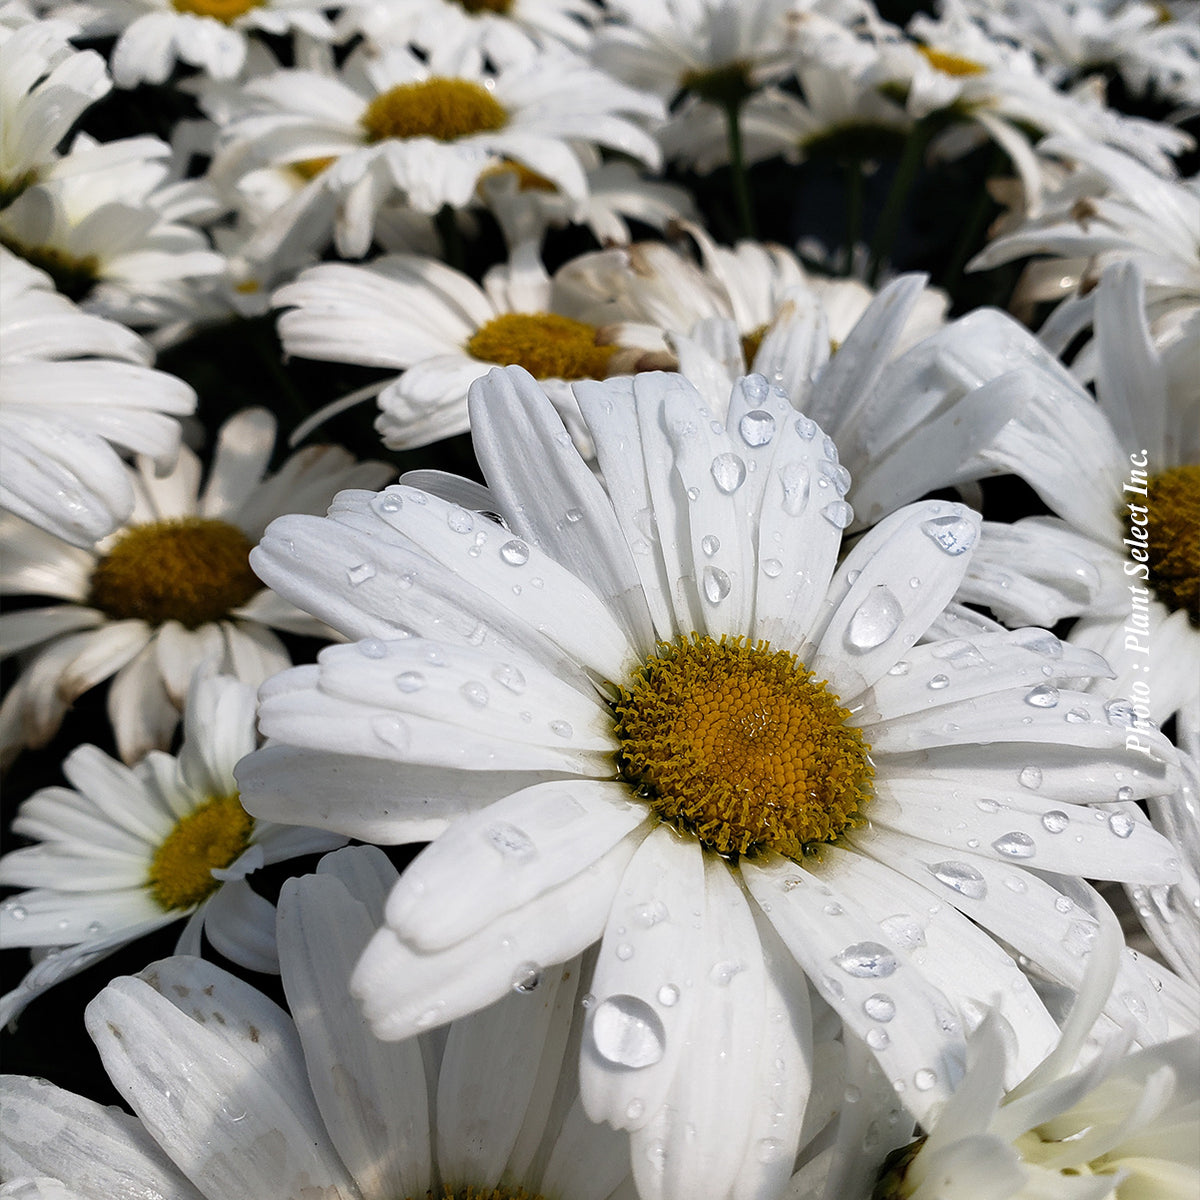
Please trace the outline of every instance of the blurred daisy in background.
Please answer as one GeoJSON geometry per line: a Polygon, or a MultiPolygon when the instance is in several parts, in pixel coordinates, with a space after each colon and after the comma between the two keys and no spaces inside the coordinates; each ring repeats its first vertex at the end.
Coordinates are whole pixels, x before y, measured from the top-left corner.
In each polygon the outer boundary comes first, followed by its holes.
{"type": "Polygon", "coordinates": [[[79,1190],[82,1200],[109,1200],[131,1178],[173,1197],[301,1197],[316,1189],[331,1200],[384,1200],[421,1196],[505,1197],[562,1196],[587,1200],[634,1200],[624,1140],[582,1115],[572,1056],[563,1052],[579,1039],[581,976],[579,960],[526,973],[498,1003],[436,1035],[400,1044],[380,1044],[366,1029],[346,982],[352,963],[378,923],[396,873],[379,850],[363,847],[324,858],[315,874],[288,881],[280,897],[278,925],[280,967],[291,1016],[253,988],[207,962],[185,956],[161,960],[137,976],[116,978],[88,1007],[87,1024],[111,1079],[140,1121],[40,1081],[11,1076],[5,1079],[0,1165],[6,1176],[48,1174],[79,1190]],[[76,1132],[68,1146],[53,1134],[65,1122],[76,1132]],[[263,1158],[263,1145],[278,1145],[278,1153],[263,1158]]]}
{"type": "Polygon", "coordinates": [[[178,418],[192,413],[197,398],[188,384],[148,367],[154,356],[148,344],[124,326],[83,312],[56,291],[47,276],[0,247],[0,506],[75,546],[89,547],[131,516],[135,496],[119,451],[144,454],[164,471],[174,463],[181,433],[178,418]]]}
{"type": "Polygon", "coordinates": [[[283,512],[321,512],[338,489],[381,484],[393,471],[383,463],[356,463],[346,451],[330,446],[311,446],[289,457],[275,474],[265,472],[275,442],[276,420],[262,408],[236,414],[221,429],[203,490],[199,457],[185,446],[171,472],[160,477],[147,459],[125,469],[136,500],[128,523],[92,548],[75,547],[14,517],[0,515],[1,591],[8,595],[57,597],[60,603],[0,615],[2,654],[22,653],[21,669],[0,707],[0,745],[9,758],[22,746],[42,745],[54,734],[74,699],[112,676],[107,709],[121,757],[131,763],[149,749],[169,746],[195,667],[208,660],[218,670],[255,685],[290,663],[289,652],[270,627],[323,637],[329,631],[264,588],[248,565],[248,552],[271,519],[283,512]]]}
{"type": "Polygon", "coordinates": [[[22,803],[11,829],[35,842],[0,857],[0,885],[31,888],[0,903],[0,947],[35,947],[35,964],[19,986],[0,999],[0,1024],[6,1024],[42,992],[125,945],[165,925],[189,918],[180,936],[179,950],[199,954],[202,931],[221,954],[253,970],[276,970],[273,906],[251,889],[245,877],[264,865],[333,848],[341,841],[336,835],[255,821],[241,806],[232,767],[256,745],[254,688],[225,677],[196,676],[190,690],[179,757],[153,752],[131,769],[86,744],[69,753],[62,767],[73,788],[45,787],[22,803]]]}
{"type": "MultiPolygon", "coordinates": [[[[471,429],[488,488],[470,509],[409,486],[340,496],[327,519],[281,518],[253,554],[256,567],[282,594],[359,640],[266,684],[259,718],[268,742],[237,773],[249,811],[387,843],[437,838],[404,872],[353,983],[379,1036],[400,1040],[493,1002],[527,966],[561,961],[600,941],[579,1068],[587,1114],[630,1132],[634,1180],[651,1196],[727,1196],[752,1185],[768,1194],[790,1175],[805,1110],[811,1034],[806,976],[873,1056],[913,1117],[928,1121],[961,1079],[964,1032],[996,997],[1016,1036],[1015,1070],[1024,1074],[1054,1042],[1057,1027],[1007,949],[1060,986],[1078,987],[1099,920],[1039,872],[1173,882],[1172,846],[1148,827],[1087,806],[1129,788],[1132,799],[1171,792],[1179,775],[1167,739],[1147,732],[1149,754],[1136,753],[1096,699],[1070,690],[1071,680],[1105,673],[1102,661],[1039,630],[920,642],[958,589],[979,532],[977,515],[945,500],[912,505],[885,518],[838,563],[843,531],[853,520],[833,442],[759,376],[739,381],[722,425],[683,378],[656,373],[576,386],[605,484],[581,460],[543,393],[526,373],[510,367],[474,387],[471,429]]],[[[1138,1009],[1140,1039],[1164,1037],[1167,1018],[1149,980],[1125,959],[1111,1020],[1138,1009]]]]}

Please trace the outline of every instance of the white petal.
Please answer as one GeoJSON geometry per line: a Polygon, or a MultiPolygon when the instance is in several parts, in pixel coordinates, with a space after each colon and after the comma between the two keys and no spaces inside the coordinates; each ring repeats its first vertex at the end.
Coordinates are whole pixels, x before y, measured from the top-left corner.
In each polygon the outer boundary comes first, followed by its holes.
{"type": "Polygon", "coordinates": [[[275,906],[252,890],[244,878],[226,881],[209,900],[206,906],[204,931],[214,948],[228,959],[250,970],[274,974],[279,970],[275,939],[275,906]]]}

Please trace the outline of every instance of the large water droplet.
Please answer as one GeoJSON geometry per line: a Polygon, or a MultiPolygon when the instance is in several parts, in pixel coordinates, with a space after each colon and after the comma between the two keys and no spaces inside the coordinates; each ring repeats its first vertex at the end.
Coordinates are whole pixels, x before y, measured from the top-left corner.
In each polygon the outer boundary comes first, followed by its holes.
{"type": "Polygon", "coordinates": [[[746,477],[746,463],[740,456],[727,451],[714,457],[711,464],[711,473],[718,488],[722,493],[731,494],[741,487],[746,477]]]}
{"type": "Polygon", "coordinates": [[[739,432],[744,442],[749,446],[758,447],[768,444],[776,433],[776,420],[769,411],[757,409],[744,414],[739,423],[739,432]]]}
{"type": "Polygon", "coordinates": [[[665,1007],[673,1007],[678,1001],[680,997],[680,990],[675,984],[664,984],[659,989],[657,993],[657,997],[659,1004],[665,1007]]]}
{"type": "Polygon", "coordinates": [[[992,842],[992,846],[998,853],[1011,858],[1026,859],[1034,857],[1036,853],[1036,846],[1033,838],[1023,832],[1013,831],[1003,835],[992,842]]]}
{"type": "Polygon", "coordinates": [[[939,673],[931,677],[927,685],[931,690],[939,690],[943,689],[949,685],[950,681],[947,675],[939,673]]]}
{"type": "Polygon", "coordinates": [[[503,856],[518,861],[528,861],[536,855],[536,848],[532,840],[523,830],[508,822],[495,822],[484,829],[484,835],[490,844],[503,856]]]}
{"type": "Polygon", "coordinates": [[[1031,765],[1025,767],[1020,770],[1017,777],[1020,785],[1030,790],[1039,789],[1043,781],[1043,774],[1040,768],[1031,765]]]}
{"type": "Polygon", "coordinates": [[[880,926],[898,946],[907,950],[916,949],[926,944],[925,930],[921,923],[910,914],[896,914],[880,920],[880,926]]]}
{"type": "Polygon", "coordinates": [[[450,529],[457,533],[463,534],[468,533],[474,528],[474,518],[468,511],[460,507],[455,507],[448,510],[446,520],[450,529]]]}
{"type": "Polygon", "coordinates": [[[1040,685],[1030,690],[1025,696],[1025,702],[1033,707],[1048,709],[1055,707],[1059,700],[1059,690],[1051,685],[1040,685]]]}
{"type": "Polygon", "coordinates": [[[402,692],[410,694],[418,691],[425,686],[426,681],[424,675],[416,671],[406,671],[395,676],[395,683],[398,689],[402,692]]]}
{"type": "Polygon", "coordinates": [[[791,516],[796,516],[801,513],[807,501],[809,493],[810,475],[807,467],[802,463],[789,463],[780,468],[779,477],[783,492],[781,503],[784,512],[791,516]]]}
{"type": "Polygon", "coordinates": [[[863,1008],[867,1016],[873,1020],[885,1023],[892,1020],[896,1011],[895,1003],[889,996],[883,993],[874,993],[863,1002],[863,1008]]]}
{"type": "Polygon", "coordinates": [[[721,544],[718,537],[709,533],[701,539],[701,549],[706,556],[710,558],[718,552],[721,544]]]}
{"type": "Polygon", "coordinates": [[[534,962],[526,962],[519,965],[515,969],[511,978],[511,985],[514,992],[521,994],[529,994],[536,990],[541,981],[540,968],[534,962]]]}
{"type": "Polygon", "coordinates": [[[893,635],[903,619],[903,609],[894,595],[884,583],[874,586],[852,616],[847,629],[846,640],[853,649],[866,650],[880,645],[893,635]]]}
{"type": "Polygon", "coordinates": [[[778,558],[766,558],[761,563],[761,569],[764,575],[773,579],[778,577],[783,572],[783,563],[778,558]]]}
{"type": "Polygon", "coordinates": [[[1067,711],[1065,715],[1065,720],[1069,723],[1077,724],[1090,722],[1092,714],[1082,707],[1077,707],[1067,711]]]}
{"type": "Polygon", "coordinates": [[[468,681],[459,688],[460,693],[472,706],[481,708],[487,705],[489,697],[488,691],[485,685],[478,681],[468,681]]]}
{"type": "Polygon", "coordinates": [[[654,1064],[662,1058],[665,1047],[665,1031],[660,1018],[651,1007],[638,997],[620,994],[608,998],[595,1007],[592,1017],[591,1036],[595,1051],[609,1063],[633,1069],[640,1069],[654,1064]]]}
{"type": "Polygon", "coordinates": [[[1108,825],[1112,833],[1122,839],[1129,838],[1134,831],[1135,823],[1130,816],[1122,812],[1117,812],[1109,816],[1108,825]]]}
{"type": "Polygon", "coordinates": [[[396,495],[388,493],[381,498],[378,503],[379,510],[386,513],[394,513],[398,511],[402,508],[402,501],[400,497],[396,495]]]}
{"type": "Polygon", "coordinates": [[[1119,728],[1127,729],[1136,727],[1138,720],[1137,713],[1131,701],[1122,697],[1108,701],[1104,706],[1104,712],[1109,723],[1119,728]]]}
{"type": "Polygon", "coordinates": [[[664,902],[658,899],[639,905],[634,912],[634,919],[645,928],[649,928],[669,918],[669,912],[664,902]]]}
{"type": "Polygon", "coordinates": [[[954,514],[947,516],[933,518],[922,523],[921,530],[934,541],[948,554],[955,556],[961,555],[972,548],[977,538],[977,528],[974,522],[961,515],[954,514]]]}
{"type": "Polygon", "coordinates": [[[770,385],[765,376],[760,373],[749,373],[738,380],[744,397],[752,403],[760,403],[769,393],[770,385]]]}
{"type": "Polygon", "coordinates": [[[844,496],[851,486],[851,477],[849,471],[838,463],[826,460],[821,463],[821,476],[832,485],[839,496],[844,496]]]}
{"type": "Polygon", "coordinates": [[[815,422],[802,414],[796,418],[794,427],[798,436],[803,440],[808,441],[812,440],[818,428],[815,422]]]}
{"type": "Polygon", "coordinates": [[[886,1031],[878,1028],[872,1028],[867,1033],[865,1039],[869,1047],[877,1051],[881,1051],[887,1048],[890,1044],[890,1037],[886,1031]]]}
{"type": "Polygon", "coordinates": [[[854,513],[852,506],[844,501],[834,501],[822,509],[822,517],[838,529],[844,529],[853,521],[854,513]]]}
{"type": "Polygon", "coordinates": [[[971,899],[982,900],[987,896],[987,882],[978,870],[969,864],[959,861],[945,861],[930,865],[929,870],[939,881],[949,888],[971,899]]]}
{"type": "Polygon", "coordinates": [[[883,978],[891,975],[897,968],[899,964],[894,954],[883,945],[873,942],[862,942],[847,947],[832,960],[848,974],[860,978],[883,978]]]}
{"type": "Polygon", "coordinates": [[[388,652],[387,644],[376,638],[367,638],[356,643],[358,651],[361,655],[370,659],[380,659],[386,656],[388,652]]]}
{"type": "Polygon", "coordinates": [[[1066,830],[1070,822],[1069,815],[1061,810],[1051,810],[1044,813],[1041,818],[1041,823],[1045,829],[1054,834],[1059,834],[1066,830]]]}
{"type": "Polygon", "coordinates": [[[718,604],[729,595],[732,585],[729,575],[718,567],[706,566],[703,572],[703,589],[706,599],[713,604],[718,604]]]}
{"type": "Polygon", "coordinates": [[[376,576],[376,568],[372,562],[363,562],[347,569],[346,574],[351,585],[356,587],[376,576]]]}
{"type": "Polygon", "coordinates": [[[964,639],[950,639],[944,642],[936,643],[930,648],[933,657],[943,660],[956,669],[961,669],[983,665],[986,660],[974,644],[964,639]]]}
{"type": "Polygon", "coordinates": [[[493,679],[514,694],[522,694],[526,687],[526,680],[523,674],[516,667],[509,664],[500,664],[495,667],[492,672],[493,679]]]}
{"type": "Polygon", "coordinates": [[[554,720],[549,723],[550,730],[557,736],[564,739],[568,739],[572,737],[574,732],[573,727],[570,723],[564,720],[554,720]]]}
{"type": "Polygon", "coordinates": [[[918,1090],[926,1091],[934,1087],[937,1081],[937,1075],[933,1070],[926,1068],[922,1068],[917,1071],[914,1076],[914,1084],[918,1090]]]}
{"type": "Polygon", "coordinates": [[[501,545],[500,556],[503,561],[513,566],[522,566],[528,562],[530,554],[528,545],[519,539],[513,539],[501,545]]]}

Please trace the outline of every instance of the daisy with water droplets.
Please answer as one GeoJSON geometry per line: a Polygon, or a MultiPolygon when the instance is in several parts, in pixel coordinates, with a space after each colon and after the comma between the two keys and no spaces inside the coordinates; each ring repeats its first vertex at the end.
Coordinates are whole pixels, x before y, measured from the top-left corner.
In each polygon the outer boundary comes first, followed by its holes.
{"type": "Polygon", "coordinates": [[[245,877],[264,865],[331,848],[341,840],[336,835],[255,821],[240,805],[233,765],[255,747],[254,688],[227,677],[197,677],[190,688],[183,741],[177,758],[153,751],[131,770],[90,744],[78,747],[64,760],[64,773],[73,787],[45,787],[21,804],[12,830],[35,841],[0,857],[0,884],[28,888],[0,904],[0,948],[33,947],[38,959],[20,984],[0,1000],[0,1024],[5,1024],[45,990],[154,930],[188,917],[180,938],[180,949],[199,954],[202,931],[223,955],[254,970],[276,970],[273,907],[250,888],[245,877]]]}
{"type": "Polygon", "coordinates": [[[579,1041],[581,979],[579,960],[523,973],[499,1002],[436,1035],[400,1044],[379,1043],[366,1027],[346,984],[354,960],[378,923],[396,870],[374,848],[356,848],[323,858],[317,873],[286,882],[278,909],[279,962],[291,1017],[257,990],[208,963],[186,956],[162,960],[137,976],[116,978],[90,1005],[85,1019],[112,1081],[140,1120],[37,1080],[8,1076],[3,1083],[0,1173],[50,1174],[78,1190],[82,1200],[110,1200],[130,1178],[178,1200],[322,1196],[323,1200],[510,1200],[636,1200],[622,1139],[583,1116],[573,1065],[563,1050],[579,1041]],[[52,1134],[65,1123],[73,1131],[68,1143],[52,1134]]]}
{"type": "Polygon", "coordinates": [[[356,463],[344,450],[329,446],[311,446],[290,457],[274,475],[265,474],[275,439],[275,421],[264,409],[248,409],[223,425],[203,490],[199,457],[184,446],[172,471],[160,477],[147,459],[123,468],[135,499],[128,523],[90,549],[75,547],[12,516],[0,515],[1,589],[6,594],[56,597],[62,602],[0,615],[2,654],[22,653],[21,670],[0,707],[0,745],[9,757],[24,745],[41,745],[54,735],[71,703],[86,690],[112,677],[107,709],[121,757],[131,763],[152,747],[168,747],[195,668],[204,661],[253,685],[291,663],[289,653],[271,627],[319,636],[329,632],[264,588],[248,564],[248,552],[269,521],[282,512],[321,512],[340,487],[381,484],[392,472],[382,463],[356,463]]]}
{"type": "Polygon", "coordinates": [[[340,255],[359,258],[369,250],[377,214],[386,201],[400,201],[426,215],[471,204],[485,171],[514,162],[551,182],[574,201],[587,195],[586,170],[574,148],[576,142],[617,150],[654,167],[660,162],[657,144],[637,122],[661,113],[657,99],[624,86],[569,52],[548,53],[486,74],[474,53],[441,45],[425,60],[406,47],[390,46],[376,50],[360,49],[329,74],[311,70],[284,70],[249,82],[234,100],[214,169],[223,172],[230,157],[243,171],[269,165],[309,164],[313,182],[263,224],[262,244],[284,239],[294,223],[330,222],[340,255]]]}
{"type": "MultiPolygon", "coordinates": [[[[933,500],[893,512],[837,562],[851,507],[820,481],[839,469],[835,444],[760,378],[739,381],[722,424],[682,377],[652,373],[575,386],[604,482],[582,461],[545,396],[526,373],[511,367],[474,386],[471,428],[488,491],[444,483],[341,495],[325,521],[293,516],[274,523],[253,556],[256,567],[281,593],[359,640],[265,685],[259,719],[269,743],[238,769],[248,809],[382,842],[436,839],[404,872],[353,980],[377,1034],[403,1040],[502,997],[521,965],[558,962],[599,941],[579,1068],[586,1113],[629,1132],[638,1189],[655,1197],[778,1195],[791,1171],[807,1098],[811,1041],[807,977],[871,1053],[908,1110],[927,1120],[961,1078],[964,1030],[995,1002],[1014,1028],[1022,1074],[1053,1044],[1057,1027],[1005,945],[1053,981],[1078,987],[1097,920],[1040,873],[1174,879],[1170,845],[1146,826],[1118,829],[1090,806],[1118,776],[1140,797],[1175,787],[1170,744],[1152,733],[1153,756],[1132,752],[1098,706],[1077,722],[1040,702],[1057,685],[1073,710],[1072,679],[1104,672],[1098,658],[1037,630],[922,641],[963,580],[979,519],[962,505],[933,500]]],[[[1160,1037],[1166,1021],[1151,984],[1126,961],[1124,989],[1143,1006],[1139,1037],[1160,1037]]]]}
{"type": "Polygon", "coordinates": [[[145,454],[165,469],[175,460],[181,432],[177,418],[192,413],[196,400],[191,387],[168,375],[148,369],[153,353],[143,340],[121,325],[84,313],[54,289],[48,277],[0,247],[0,505],[73,545],[89,547],[129,517],[135,498],[118,450],[145,454]]]}

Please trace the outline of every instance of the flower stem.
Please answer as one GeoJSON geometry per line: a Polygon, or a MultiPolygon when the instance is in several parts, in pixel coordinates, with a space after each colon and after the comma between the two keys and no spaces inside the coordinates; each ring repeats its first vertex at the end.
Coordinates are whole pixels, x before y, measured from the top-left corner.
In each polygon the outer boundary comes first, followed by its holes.
{"type": "Polygon", "coordinates": [[[740,124],[741,100],[735,100],[722,104],[725,113],[728,145],[734,195],[738,213],[742,236],[751,239],[755,237],[755,226],[745,162],[740,124]]]}
{"type": "Polygon", "coordinates": [[[928,126],[922,122],[915,125],[908,135],[872,238],[867,282],[874,287],[882,266],[890,255],[908,197],[919,170],[930,133],[928,126]]]}

